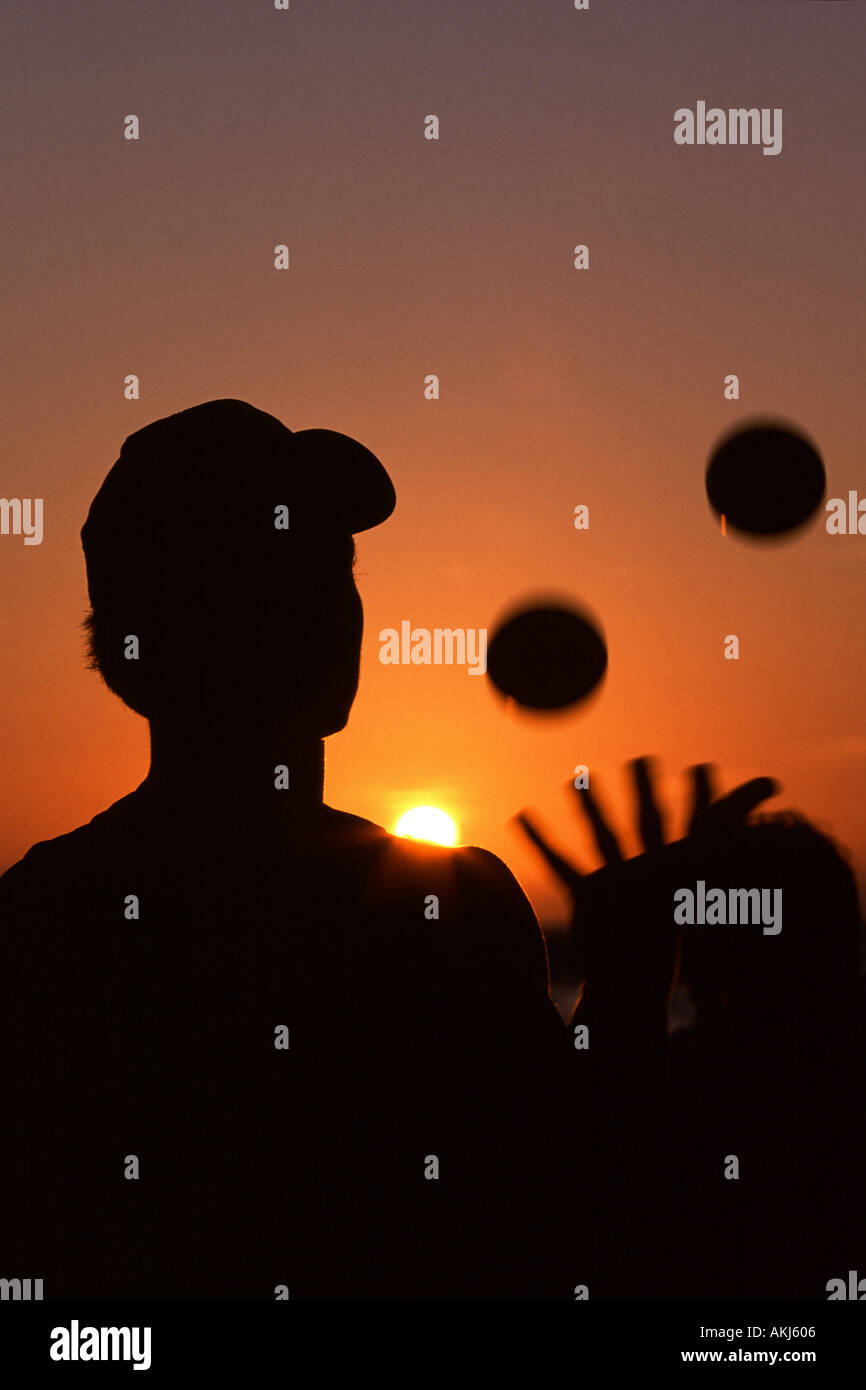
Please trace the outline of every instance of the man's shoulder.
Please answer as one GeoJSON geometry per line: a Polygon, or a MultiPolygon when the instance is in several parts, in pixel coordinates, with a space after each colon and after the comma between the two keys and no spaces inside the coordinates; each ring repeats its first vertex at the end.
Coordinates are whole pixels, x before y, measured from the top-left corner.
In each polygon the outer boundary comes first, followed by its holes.
{"type": "Polygon", "coordinates": [[[344,832],[369,853],[368,887],[372,901],[400,905],[404,921],[407,909],[414,904],[417,919],[434,931],[447,955],[455,954],[478,969],[507,967],[546,992],[548,987],[548,963],[545,943],[532,906],[510,868],[492,852],[478,846],[446,847],[393,835],[373,822],[335,811],[344,832]]]}
{"type": "Polygon", "coordinates": [[[519,884],[504,862],[490,851],[475,845],[451,847],[395,835],[376,823],[352,814],[328,808],[336,831],[342,837],[369,851],[381,864],[382,871],[396,884],[430,876],[440,882],[449,879],[463,892],[476,891],[506,899],[514,906],[522,908],[535,920],[533,911],[519,884]]]}
{"type": "Polygon", "coordinates": [[[106,854],[120,833],[122,825],[130,819],[131,797],[124,797],[96,815],[88,822],[72,830],[36,843],[15,863],[0,876],[0,904],[38,898],[55,893],[62,893],[69,878],[86,876],[95,870],[105,868],[106,854]]]}

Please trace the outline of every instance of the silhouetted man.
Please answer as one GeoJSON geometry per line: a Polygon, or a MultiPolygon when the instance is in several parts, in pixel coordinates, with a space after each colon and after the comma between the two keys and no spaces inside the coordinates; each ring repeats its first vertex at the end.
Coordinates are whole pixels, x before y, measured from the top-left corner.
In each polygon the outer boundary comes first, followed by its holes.
{"type": "Polygon", "coordinates": [[[374,824],[323,805],[323,739],[345,727],[358,683],[363,611],[353,578],[354,534],[386,520],[396,499],[385,469],[360,443],[326,430],[291,431],[243,401],[221,400],[188,409],[132,434],[94,500],[82,532],[89,581],[91,657],[111,689],[151,724],[151,769],[140,787],[74,832],[37,845],[1,879],[4,1106],[12,1124],[5,1141],[3,1276],[44,1278],[45,1296],[189,1298],[572,1297],[572,1284],[588,1281],[590,1251],[571,1249],[567,1195],[580,1189],[570,1040],[549,999],[545,948],[531,908],[504,864],[480,849],[444,850],[395,839],[374,824]]]}

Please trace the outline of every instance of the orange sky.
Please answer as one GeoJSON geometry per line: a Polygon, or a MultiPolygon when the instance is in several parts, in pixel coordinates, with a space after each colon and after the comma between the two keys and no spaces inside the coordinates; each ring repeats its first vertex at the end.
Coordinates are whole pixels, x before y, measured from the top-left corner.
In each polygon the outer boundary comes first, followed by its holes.
{"type": "Polygon", "coordinates": [[[347,731],[327,743],[327,801],[389,825],[412,804],[438,804],[458,820],[462,839],[503,855],[545,916],[562,904],[508,819],[527,806],[587,865],[595,862],[563,789],[579,761],[621,818],[624,759],[655,752],[680,821],[679,770],[697,759],[718,762],[725,784],[763,772],[780,778],[789,804],[832,831],[866,871],[863,578],[866,537],[826,535],[821,516],[796,540],[768,547],[720,535],[702,488],[711,443],[738,419],[769,412],[800,424],[822,449],[831,497],[865,489],[861,230],[864,216],[863,7],[836,4],[598,3],[582,14],[556,2],[432,6],[296,6],[287,14],[226,4],[115,6],[12,5],[3,84],[7,194],[2,495],[45,498],[44,543],[1,535],[2,609],[0,866],[14,862],[32,842],[74,827],[132,788],[147,770],[147,728],[85,671],[80,627],[87,601],[78,529],[125,435],[151,420],[207,399],[235,395],[278,415],[293,429],[323,426],[353,434],[382,459],[397,485],[398,509],[384,527],[358,537],[358,581],[367,612],[360,693],[347,731]],[[505,710],[488,683],[457,667],[382,666],[377,658],[382,627],[489,627],[514,600],[551,590],[572,595],[597,615],[610,646],[607,682],[586,711],[553,719],[523,718],[505,710]],[[784,150],[676,147],[673,111],[697,102],[784,108],[784,150]],[[292,270],[273,270],[273,245],[290,245],[292,270]],[[121,138],[126,113],[140,114],[141,141],[121,138]],[[724,634],[740,635],[740,662],[722,659],[724,634]],[[590,245],[590,271],[571,268],[575,243],[590,245]],[[123,401],[123,378],[140,375],[141,401],[123,401]],[[741,400],[723,400],[723,376],[740,375],[741,400]],[[423,140],[424,116],[439,114],[441,140],[423,140]],[[590,506],[589,532],[572,528],[575,504],[590,506]],[[439,374],[441,400],[424,400],[426,374],[439,374]]]}

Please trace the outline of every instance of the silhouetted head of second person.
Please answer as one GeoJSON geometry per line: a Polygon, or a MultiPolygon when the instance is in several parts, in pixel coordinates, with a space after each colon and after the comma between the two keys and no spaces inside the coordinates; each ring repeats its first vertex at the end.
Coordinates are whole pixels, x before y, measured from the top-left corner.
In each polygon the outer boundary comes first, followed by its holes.
{"type": "Polygon", "coordinates": [[[357,689],[363,621],[361,601],[354,580],[354,533],[380,523],[394,508],[392,482],[375,456],[350,437],[323,429],[292,433],[279,420],[241,401],[223,400],[203,404],[150,424],[128,438],[92,504],[82,532],[92,612],[87,619],[92,664],[126,704],[152,721],[224,728],[249,720],[264,728],[290,728],[300,737],[323,738],[344,727],[357,689]]]}
{"type": "Polygon", "coordinates": [[[798,1031],[808,1047],[812,1026],[825,1033],[846,1027],[859,1007],[860,916],[856,881],[849,861],[828,835],[791,811],[758,817],[702,862],[701,873],[709,887],[722,887],[727,899],[731,889],[762,891],[775,919],[772,926],[750,923],[684,927],[683,976],[689,983],[696,981],[703,1006],[724,999],[730,1020],[753,1034],[773,1034],[786,1044],[789,1029],[798,1031]]]}

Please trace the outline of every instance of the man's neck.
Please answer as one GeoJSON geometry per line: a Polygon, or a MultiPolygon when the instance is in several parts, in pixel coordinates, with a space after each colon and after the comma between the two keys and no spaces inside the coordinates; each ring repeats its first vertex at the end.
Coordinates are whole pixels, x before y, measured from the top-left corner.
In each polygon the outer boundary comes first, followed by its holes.
{"type": "Polygon", "coordinates": [[[276,735],[264,728],[223,729],[203,732],[200,727],[168,727],[151,722],[151,767],[141,789],[174,820],[241,835],[273,829],[292,831],[316,823],[322,810],[324,773],[324,744],[320,738],[299,739],[289,730],[276,735]]]}

